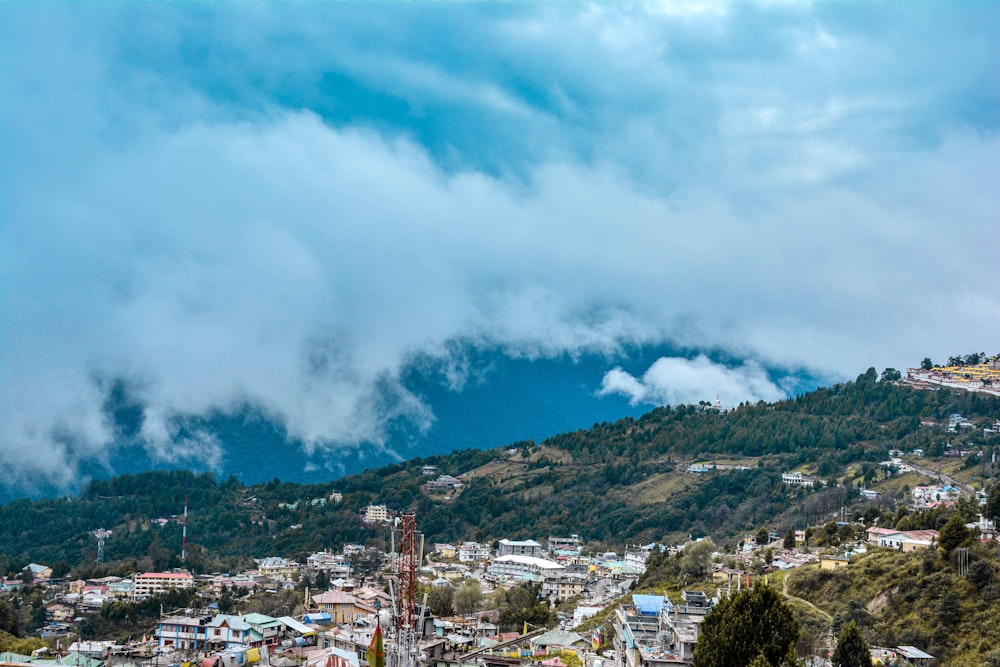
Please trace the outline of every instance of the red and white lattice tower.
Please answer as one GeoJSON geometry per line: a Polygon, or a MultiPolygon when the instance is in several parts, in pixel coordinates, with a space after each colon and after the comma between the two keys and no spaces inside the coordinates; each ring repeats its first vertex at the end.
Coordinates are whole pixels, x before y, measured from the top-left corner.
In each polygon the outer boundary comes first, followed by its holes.
{"type": "Polygon", "coordinates": [[[396,617],[397,637],[403,637],[412,633],[415,628],[415,607],[417,587],[417,576],[420,565],[419,545],[420,537],[416,528],[416,514],[412,512],[401,515],[401,524],[402,532],[397,559],[397,580],[398,584],[396,617]]]}

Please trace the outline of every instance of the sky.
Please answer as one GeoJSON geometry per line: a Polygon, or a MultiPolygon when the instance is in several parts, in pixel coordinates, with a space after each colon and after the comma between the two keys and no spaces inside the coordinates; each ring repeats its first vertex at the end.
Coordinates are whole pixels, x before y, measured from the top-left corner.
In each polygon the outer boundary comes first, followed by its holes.
{"type": "Polygon", "coordinates": [[[143,413],[140,438],[164,462],[187,452],[211,461],[219,454],[210,434],[177,435],[177,415],[225,414],[253,404],[308,449],[382,440],[392,419],[431,424],[434,411],[401,380],[413,360],[433,360],[456,392],[470,378],[462,349],[495,348],[513,357],[550,358],[668,343],[694,350],[721,350],[738,362],[723,364],[703,354],[662,358],[638,375],[614,366],[592,381],[596,392],[653,404],[699,400],[706,392],[730,400],[774,400],[788,393],[764,368],[806,369],[831,381],[851,378],[870,366],[903,368],[957,354],[1000,352],[1000,138],[1000,2],[712,1],[620,3],[448,2],[422,3],[1,3],[0,26],[0,482],[69,484],[83,460],[107,458],[118,435],[107,411],[109,393],[122,386],[143,413]]]}

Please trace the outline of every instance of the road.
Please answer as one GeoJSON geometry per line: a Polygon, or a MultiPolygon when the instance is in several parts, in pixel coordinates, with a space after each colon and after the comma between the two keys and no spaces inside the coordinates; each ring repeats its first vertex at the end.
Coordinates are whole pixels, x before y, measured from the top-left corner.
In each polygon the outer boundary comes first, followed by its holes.
{"type": "Polygon", "coordinates": [[[913,471],[931,478],[942,483],[953,486],[959,489],[964,493],[971,495],[975,495],[975,490],[970,486],[958,481],[946,474],[929,469],[919,465],[911,460],[907,459],[906,463],[913,471]]]}

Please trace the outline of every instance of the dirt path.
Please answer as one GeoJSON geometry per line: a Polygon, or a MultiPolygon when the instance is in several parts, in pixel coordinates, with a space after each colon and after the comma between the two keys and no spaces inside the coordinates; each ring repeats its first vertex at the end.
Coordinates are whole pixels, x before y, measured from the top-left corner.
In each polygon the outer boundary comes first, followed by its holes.
{"type": "Polygon", "coordinates": [[[788,592],[788,576],[786,576],[783,581],[783,595],[790,599],[796,600],[811,608],[824,617],[832,624],[833,618],[830,614],[826,612],[807,600],[790,594],[788,592]]]}

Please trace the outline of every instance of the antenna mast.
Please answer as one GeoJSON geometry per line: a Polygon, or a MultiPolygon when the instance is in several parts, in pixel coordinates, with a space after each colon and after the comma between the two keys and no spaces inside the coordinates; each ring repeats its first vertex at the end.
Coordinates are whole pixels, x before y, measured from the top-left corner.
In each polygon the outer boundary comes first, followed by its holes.
{"type": "Polygon", "coordinates": [[[182,540],[181,561],[186,563],[186,533],[187,527],[188,505],[188,496],[185,494],[184,501],[184,508],[182,524],[182,540]]]}
{"type": "Polygon", "coordinates": [[[394,661],[392,667],[410,667],[416,664],[416,655],[418,634],[416,612],[417,575],[422,557],[422,536],[416,531],[416,513],[410,512],[400,517],[402,531],[396,561],[396,571],[397,589],[395,597],[395,632],[396,636],[394,661]]]}

